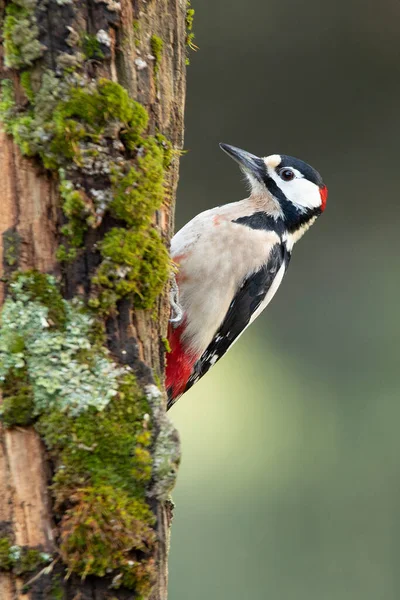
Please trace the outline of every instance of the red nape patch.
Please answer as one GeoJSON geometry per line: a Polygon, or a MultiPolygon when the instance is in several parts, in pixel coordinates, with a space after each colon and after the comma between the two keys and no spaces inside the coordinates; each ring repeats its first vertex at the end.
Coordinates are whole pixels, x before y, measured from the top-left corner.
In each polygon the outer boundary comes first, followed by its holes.
{"type": "Polygon", "coordinates": [[[328,194],[328,190],[326,186],[324,186],[324,187],[320,189],[321,203],[321,211],[323,211],[325,210],[328,194]]]}
{"type": "Polygon", "coordinates": [[[187,354],[184,349],[181,339],[185,326],[184,322],[176,328],[169,324],[168,335],[168,340],[171,350],[167,355],[166,378],[166,387],[169,393],[170,400],[173,400],[184,393],[188,380],[192,372],[196,358],[187,354]]]}

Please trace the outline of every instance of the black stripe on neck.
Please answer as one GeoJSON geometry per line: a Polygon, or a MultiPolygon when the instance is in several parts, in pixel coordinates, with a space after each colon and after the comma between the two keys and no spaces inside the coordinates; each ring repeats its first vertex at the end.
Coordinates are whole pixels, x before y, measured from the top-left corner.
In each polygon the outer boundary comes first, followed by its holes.
{"type": "Polygon", "coordinates": [[[232,222],[243,225],[248,227],[252,229],[258,230],[275,231],[281,238],[286,229],[286,227],[282,218],[281,217],[275,218],[264,211],[259,211],[248,216],[240,217],[232,222]]]}

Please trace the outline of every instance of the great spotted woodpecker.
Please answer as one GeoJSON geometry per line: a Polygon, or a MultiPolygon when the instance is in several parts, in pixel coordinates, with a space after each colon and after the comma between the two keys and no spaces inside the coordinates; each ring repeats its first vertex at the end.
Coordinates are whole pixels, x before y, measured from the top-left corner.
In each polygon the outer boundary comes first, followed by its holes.
{"type": "Polygon", "coordinates": [[[293,246],[325,209],[328,191],[319,173],[303,161],[289,156],[277,154],[261,158],[228,144],[220,144],[221,148],[239,164],[250,184],[251,193],[247,199],[205,211],[195,217],[174,236],[171,243],[171,257],[179,268],[171,300],[176,316],[170,322],[169,337],[170,352],[167,356],[166,383],[169,399],[168,408],[215,364],[268,305],[279,287],[290,260],[293,246]]]}

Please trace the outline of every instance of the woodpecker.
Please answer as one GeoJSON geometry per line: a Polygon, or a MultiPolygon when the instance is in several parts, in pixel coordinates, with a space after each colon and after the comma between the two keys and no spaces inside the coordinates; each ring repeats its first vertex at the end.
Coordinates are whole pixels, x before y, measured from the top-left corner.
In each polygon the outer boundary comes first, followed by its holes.
{"type": "Polygon", "coordinates": [[[293,246],[303,235],[325,209],[328,192],[319,173],[305,162],[289,156],[275,154],[261,158],[231,145],[220,144],[221,149],[238,163],[250,185],[250,196],[244,200],[231,203],[202,212],[176,233],[171,242],[171,256],[178,269],[171,295],[171,304],[174,315],[170,322],[168,337],[171,352],[167,355],[166,384],[170,407],[220,359],[253,321],[259,316],[275,295],[289,264],[293,246]]]}

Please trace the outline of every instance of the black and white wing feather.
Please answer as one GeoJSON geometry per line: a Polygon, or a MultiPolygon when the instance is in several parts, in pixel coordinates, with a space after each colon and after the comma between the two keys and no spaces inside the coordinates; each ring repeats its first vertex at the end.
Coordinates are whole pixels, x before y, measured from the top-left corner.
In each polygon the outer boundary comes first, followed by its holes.
{"type": "Polygon", "coordinates": [[[281,268],[286,269],[291,255],[287,252],[285,244],[277,243],[271,250],[267,263],[260,269],[245,279],[231,302],[229,309],[223,321],[211,342],[200,358],[195,364],[193,372],[188,381],[185,392],[196,383],[227,351],[251,322],[253,316],[266,300],[269,291],[277,275],[281,268]]]}

